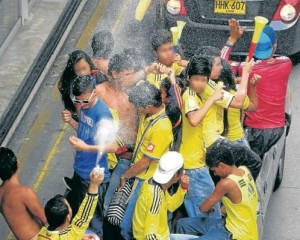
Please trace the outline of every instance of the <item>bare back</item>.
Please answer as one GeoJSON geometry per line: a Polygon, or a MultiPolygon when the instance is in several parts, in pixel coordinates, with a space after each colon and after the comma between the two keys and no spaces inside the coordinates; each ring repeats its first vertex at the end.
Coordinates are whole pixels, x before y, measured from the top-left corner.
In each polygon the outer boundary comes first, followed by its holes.
{"type": "Polygon", "coordinates": [[[32,239],[36,235],[37,235],[41,227],[41,224],[36,218],[37,215],[42,215],[41,218],[45,219],[42,207],[35,194],[30,188],[16,184],[4,183],[0,188],[0,212],[4,217],[11,230],[17,239],[24,240],[32,239]],[[30,200],[30,204],[26,203],[30,200]],[[32,213],[35,209],[37,210],[32,213]],[[34,197],[32,197],[34,193],[34,197]]]}
{"type": "Polygon", "coordinates": [[[129,102],[129,98],[127,94],[120,90],[111,87],[108,83],[104,83],[97,86],[97,95],[105,102],[108,107],[117,111],[119,116],[120,126],[119,135],[124,142],[125,140],[125,144],[135,144],[137,131],[137,114],[136,110],[133,105],[129,102]]]}

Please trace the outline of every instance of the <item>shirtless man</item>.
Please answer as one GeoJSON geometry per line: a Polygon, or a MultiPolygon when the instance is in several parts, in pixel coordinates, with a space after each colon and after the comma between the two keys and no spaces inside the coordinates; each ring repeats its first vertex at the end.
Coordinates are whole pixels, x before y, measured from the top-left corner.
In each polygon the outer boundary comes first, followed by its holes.
{"type": "Polygon", "coordinates": [[[19,166],[15,154],[8,148],[0,147],[0,177],[3,182],[0,187],[0,211],[16,238],[20,240],[27,240],[31,239],[37,235],[41,227],[47,223],[43,208],[37,196],[31,188],[23,186],[19,183],[19,177],[17,173],[19,166]]]}

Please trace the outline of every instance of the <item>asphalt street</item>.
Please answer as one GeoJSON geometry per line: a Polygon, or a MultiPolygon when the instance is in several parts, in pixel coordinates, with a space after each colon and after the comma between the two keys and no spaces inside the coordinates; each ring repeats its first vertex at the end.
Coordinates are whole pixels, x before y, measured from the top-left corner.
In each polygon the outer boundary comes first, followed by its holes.
{"type": "MultiPolygon", "coordinates": [[[[93,34],[101,29],[111,29],[115,39],[115,53],[126,47],[140,47],[146,62],[153,60],[152,51],[149,44],[149,37],[155,26],[154,22],[155,16],[153,10],[141,25],[135,23],[133,17],[137,0],[109,0],[103,1],[89,0],[84,10],[76,23],[55,63],[50,70],[41,88],[10,142],[8,146],[17,153],[21,165],[20,174],[21,182],[35,188],[43,204],[57,193],[63,193],[65,189],[62,180],[63,176],[72,176],[72,168],[74,153],[68,142],[68,137],[75,133],[72,129],[63,124],[60,118],[60,113],[63,108],[56,85],[67,59],[69,53],[79,47],[90,52],[89,43],[93,34]]],[[[298,161],[300,154],[300,111],[298,103],[300,103],[300,78],[300,63],[294,67],[290,82],[290,86],[293,92],[293,115],[291,131],[287,141],[287,146],[284,175],[284,179],[279,190],[273,194],[266,218],[266,225],[263,240],[300,240],[300,206],[299,202],[300,196],[300,165],[298,161]]],[[[0,240],[8,239],[9,230],[3,218],[0,216],[0,240]]]]}

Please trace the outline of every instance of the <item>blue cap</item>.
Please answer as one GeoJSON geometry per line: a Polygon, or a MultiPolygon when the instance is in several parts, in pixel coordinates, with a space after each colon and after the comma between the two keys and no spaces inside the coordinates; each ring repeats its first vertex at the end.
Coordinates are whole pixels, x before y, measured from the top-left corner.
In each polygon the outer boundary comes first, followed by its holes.
{"type": "Polygon", "coordinates": [[[276,42],[277,40],[277,35],[273,28],[269,26],[267,26],[263,29],[263,33],[265,33],[270,39],[272,43],[273,46],[276,42]]]}
{"type": "Polygon", "coordinates": [[[270,58],[272,54],[273,50],[273,45],[271,40],[268,36],[268,35],[263,32],[262,32],[259,40],[257,44],[257,45],[255,53],[255,57],[258,59],[264,60],[270,58]]]}

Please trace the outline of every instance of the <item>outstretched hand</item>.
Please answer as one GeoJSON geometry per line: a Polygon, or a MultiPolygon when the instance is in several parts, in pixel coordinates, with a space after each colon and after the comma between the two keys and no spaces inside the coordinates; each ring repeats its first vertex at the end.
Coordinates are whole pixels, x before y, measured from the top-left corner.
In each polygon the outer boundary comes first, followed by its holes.
{"type": "Polygon", "coordinates": [[[234,45],[243,35],[246,29],[246,27],[241,27],[239,21],[235,19],[230,19],[229,21],[229,25],[230,33],[229,42],[234,45]]]}

